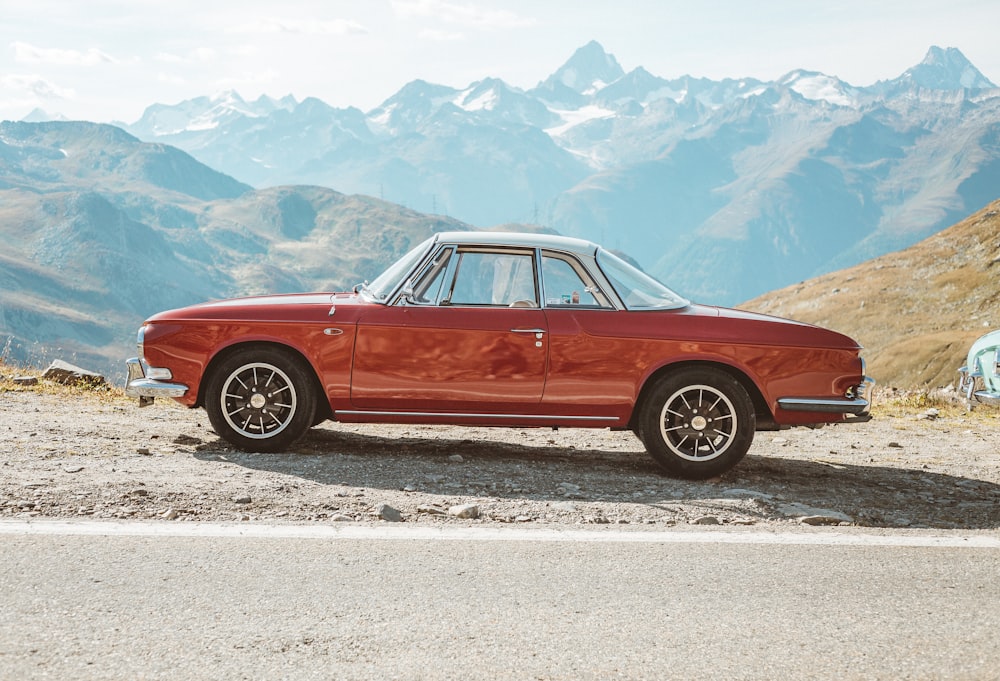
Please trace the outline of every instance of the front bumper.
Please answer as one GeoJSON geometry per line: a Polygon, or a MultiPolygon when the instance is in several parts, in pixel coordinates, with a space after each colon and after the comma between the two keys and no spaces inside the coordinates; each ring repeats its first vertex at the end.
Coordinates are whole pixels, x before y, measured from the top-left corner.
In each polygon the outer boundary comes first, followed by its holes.
{"type": "Polygon", "coordinates": [[[845,422],[865,422],[871,420],[870,407],[870,400],[866,399],[875,383],[874,379],[865,376],[860,384],[853,389],[848,395],[842,398],[810,398],[788,397],[778,399],[778,406],[786,411],[815,412],[829,414],[845,414],[845,422]]]}
{"type": "Polygon", "coordinates": [[[125,396],[138,398],[140,407],[148,406],[153,403],[156,397],[173,398],[183,397],[189,389],[186,385],[147,377],[147,366],[138,358],[131,358],[126,361],[128,376],[125,388],[125,396]]]}

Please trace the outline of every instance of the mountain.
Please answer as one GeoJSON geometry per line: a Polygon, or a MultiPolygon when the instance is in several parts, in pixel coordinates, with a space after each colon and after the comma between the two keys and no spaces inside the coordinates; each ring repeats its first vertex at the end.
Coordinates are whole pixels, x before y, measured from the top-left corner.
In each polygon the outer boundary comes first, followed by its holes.
{"type": "Polygon", "coordinates": [[[966,219],[910,247],[843,270],[836,271],[774,291],[740,305],[743,309],[788,317],[833,328],[854,337],[864,346],[869,373],[882,385],[910,388],[954,385],[971,343],[984,333],[1000,327],[1000,201],[995,201],[966,219]]]}
{"type": "Polygon", "coordinates": [[[113,126],[76,122],[14,123],[0,123],[0,295],[0,358],[41,365],[56,356],[117,377],[123,372],[123,360],[134,351],[135,332],[142,320],[152,313],[205,300],[247,294],[320,290],[347,290],[357,282],[374,277],[399,256],[436,231],[470,228],[454,219],[425,215],[370,197],[345,195],[323,187],[293,186],[255,190],[209,168],[174,147],[143,142],[113,126]]]}
{"type": "Polygon", "coordinates": [[[932,46],[921,63],[909,69],[899,78],[897,82],[910,83],[922,88],[944,90],[955,90],[960,88],[973,89],[992,89],[997,87],[971,64],[957,48],[943,48],[932,46]]]}
{"type": "Polygon", "coordinates": [[[371,111],[333,108],[318,100],[268,99],[246,102],[231,92],[172,105],[154,105],[128,130],[141,139],[175,145],[215,169],[258,188],[294,184],[326,186],[347,194],[365,194],[483,227],[510,222],[527,222],[605,243],[632,254],[642,266],[690,297],[710,303],[731,304],[785,285],[911,245],[987,204],[1000,194],[1000,90],[954,48],[930,47],[923,61],[891,80],[860,87],[826,74],[797,69],[770,83],[746,77],[715,80],[688,75],[666,79],[639,66],[627,72],[599,43],[593,41],[576,50],[561,67],[526,91],[487,77],[460,88],[414,80],[371,111]]]}

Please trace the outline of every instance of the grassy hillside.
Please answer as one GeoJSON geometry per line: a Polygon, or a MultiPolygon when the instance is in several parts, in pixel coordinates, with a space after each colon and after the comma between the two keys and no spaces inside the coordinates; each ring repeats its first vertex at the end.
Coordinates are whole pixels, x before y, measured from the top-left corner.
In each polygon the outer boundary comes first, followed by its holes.
{"type": "Polygon", "coordinates": [[[995,201],[969,218],[909,248],[861,264],[765,294],[739,306],[745,309],[787,317],[828,327],[849,334],[863,344],[870,374],[883,385],[907,388],[932,388],[953,384],[970,344],[983,333],[1000,327],[1000,201],[995,201]]]}

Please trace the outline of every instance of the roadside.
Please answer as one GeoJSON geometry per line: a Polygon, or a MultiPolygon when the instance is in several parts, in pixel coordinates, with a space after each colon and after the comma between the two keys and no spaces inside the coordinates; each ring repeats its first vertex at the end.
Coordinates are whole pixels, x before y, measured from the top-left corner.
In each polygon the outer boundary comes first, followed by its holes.
{"type": "Polygon", "coordinates": [[[661,527],[677,525],[753,525],[779,529],[802,523],[887,528],[1000,530],[1000,413],[994,408],[967,412],[959,402],[935,401],[931,408],[925,396],[887,396],[870,424],[759,433],[747,459],[718,479],[697,483],[664,478],[632,433],[588,430],[506,429],[328,424],[316,427],[286,455],[248,454],[232,450],[212,432],[204,412],[161,402],[142,410],[114,390],[99,391],[51,385],[23,387],[0,382],[0,518],[164,519],[177,521],[296,522],[385,522],[480,524],[532,523],[564,526],[606,524],[661,527]]]}

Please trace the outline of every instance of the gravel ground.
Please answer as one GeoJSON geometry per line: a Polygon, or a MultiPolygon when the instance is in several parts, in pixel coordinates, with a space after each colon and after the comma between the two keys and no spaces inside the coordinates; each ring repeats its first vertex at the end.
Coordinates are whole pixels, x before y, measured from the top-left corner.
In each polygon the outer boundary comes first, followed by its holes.
{"type": "Polygon", "coordinates": [[[316,427],[287,454],[247,454],[232,449],[215,435],[204,412],[160,401],[145,410],[122,398],[60,388],[0,391],[0,518],[87,518],[191,521],[484,524],[527,523],[552,525],[613,524],[660,527],[675,525],[753,525],[779,529],[798,524],[977,530],[1000,530],[1000,420],[996,411],[964,413],[960,408],[879,416],[868,424],[759,433],[747,458],[731,472],[707,482],[687,482],[664,477],[631,433],[594,430],[505,429],[329,424],[316,427]]]}

